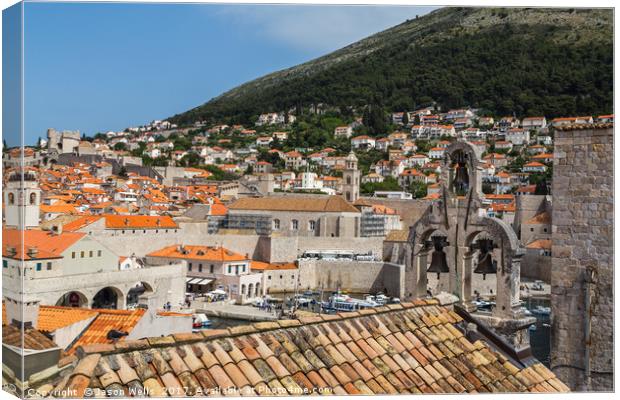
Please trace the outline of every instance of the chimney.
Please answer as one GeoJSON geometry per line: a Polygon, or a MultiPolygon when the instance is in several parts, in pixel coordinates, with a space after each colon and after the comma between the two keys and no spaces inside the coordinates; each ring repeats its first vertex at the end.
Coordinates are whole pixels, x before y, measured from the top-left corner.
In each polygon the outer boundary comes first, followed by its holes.
{"type": "Polygon", "coordinates": [[[36,257],[38,253],[38,248],[35,246],[31,246],[33,247],[29,247],[27,251],[27,255],[31,258],[36,258],[36,257]]]}
{"type": "Polygon", "coordinates": [[[59,223],[60,224],[54,224],[52,227],[52,234],[57,235],[61,235],[63,231],[63,225],[59,223]]]}
{"type": "Polygon", "coordinates": [[[11,299],[5,296],[4,300],[6,311],[6,315],[8,322],[21,330],[22,324],[24,328],[36,328],[37,326],[39,310],[39,300],[24,301],[11,299]]]}
{"type": "Polygon", "coordinates": [[[6,250],[7,256],[12,258],[13,257],[17,254],[17,251],[15,247],[7,245],[6,248],[6,250]]]}

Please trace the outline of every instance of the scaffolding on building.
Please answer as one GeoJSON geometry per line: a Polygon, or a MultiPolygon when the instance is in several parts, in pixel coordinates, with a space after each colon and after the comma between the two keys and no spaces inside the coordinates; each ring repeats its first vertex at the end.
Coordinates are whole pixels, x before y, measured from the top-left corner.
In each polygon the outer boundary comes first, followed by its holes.
{"type": "Polygon", "coordinates": [[[360,221],[360,231],[362,237],[381,237],[386,236],[386,218],[384,215],[376,214],[368,212],[363,212],[360,221]]]}
{"type": "Polygon", "coordinates": [[[226,229],[234,229],[245,230],[250,229],[255,231],[259,235],[270,235],[272,230],[272,220],[271,216],[252,214],[240,214],[236,215],[228,215],[226,219],[223,222],[222,227],[226,229]]]}

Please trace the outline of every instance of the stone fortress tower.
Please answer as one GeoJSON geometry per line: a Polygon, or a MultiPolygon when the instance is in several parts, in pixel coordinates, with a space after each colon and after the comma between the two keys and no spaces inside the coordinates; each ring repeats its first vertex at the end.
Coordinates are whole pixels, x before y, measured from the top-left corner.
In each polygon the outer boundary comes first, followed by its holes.
{"type": "Polygon", "coordinates": [[[614,346],[613,251],[614,194],[613,125],[605,124],[599,126],[568,127],[556,131],[554,140],[552,244],[551,297],[552,318],[551,337],[551,370],[574,391],[613,391],[614,346]]]}
{"type": "Polygon", "coordinates": [[[5,224],[7,228],[24,229],[36,228],[39,226],[40,216],[41,191],[38,184],[38,179],[35,171],[25,170],[22,171],[18,170],[12,172],[8,177],[8,181],[4,190],[5,218],[5,224]]]}
{"type": "Polygon", "coordinates": [[[358,169],[358,160],[352,150],[346,159],[345,169],[343,171],[343,189],[342,191],[345,199],[352,203],[356,201],[359,197],[360,176],[360,172],[358,169]]]}
{"type": "Polygon", "coordinates": [[[68,153],[72,153],[77,150],[81,139],[79,130],[73,131],[57,131],[50,127],[47,131],[47,143],[49,155],[68,153]]]}

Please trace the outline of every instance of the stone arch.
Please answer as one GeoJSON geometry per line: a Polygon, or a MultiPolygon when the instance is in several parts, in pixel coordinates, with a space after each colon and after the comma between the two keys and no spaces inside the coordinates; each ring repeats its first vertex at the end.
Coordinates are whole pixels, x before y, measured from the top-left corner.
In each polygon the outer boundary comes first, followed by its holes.
{"type": "Polygon", "coordinates": [[[260,283],[256,283],[255,290],[254,298],[255,297],[259,297],[260,295],[260,283]]]}
{"type": "Polygon", "coordinates": [[[453,165],[462,154],[465,157],[469,184],[468,192],[472,194],[472,200],[478,202],[482,194],[481,165],[481,157],[482,153],[470,143],[463,141],[455,141],[447,147],[442,161],[441,172],[441,180],[449,197],[456,197],[456,194],[453,192],[452,187],[455,171],[453,165]]]}
{"type": "Polygon", "coordinates": [[[88,300],[87,296],[83,293],[79,291],[74,290],[66,293],[61,296],[56,303],[56,306],[76,307],[83,308],[88,308],[88,300]]]}
{"type": "Polygon", "coordinates": [[[145,296],[149,296],[155,293],[153,285],[148,282],[142,281],[136,283],[128,288],[126,298],[126,305],[128,306],[133,305],[137,305],[139,302],[139,298],[145,296]]]}
{"type": "Polygon", "coordinates": [[[91,308],[119,309],[124,309],[126,296],[124,294],[119,288],[111,286],[107,286],[99,290],[93,297],[91,301],[91,308]]]}

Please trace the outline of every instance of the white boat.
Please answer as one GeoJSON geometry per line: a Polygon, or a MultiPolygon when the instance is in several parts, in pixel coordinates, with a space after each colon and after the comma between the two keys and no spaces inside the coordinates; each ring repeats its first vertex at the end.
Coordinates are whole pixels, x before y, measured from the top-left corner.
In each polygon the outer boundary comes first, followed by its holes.
{"type": "Polygon", "coordinates": [[[551,311],[551,307],[537,306],[532,310],[532,313],[539,315],[550,315],[551,311]]]}
{"type": "Polygon", "coordinates": [[[192,314],[192,327],[195,329],[207,328],[207,327],[211,326],[211,322],[205,314],[202,313],[192,314]]]}

